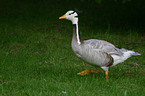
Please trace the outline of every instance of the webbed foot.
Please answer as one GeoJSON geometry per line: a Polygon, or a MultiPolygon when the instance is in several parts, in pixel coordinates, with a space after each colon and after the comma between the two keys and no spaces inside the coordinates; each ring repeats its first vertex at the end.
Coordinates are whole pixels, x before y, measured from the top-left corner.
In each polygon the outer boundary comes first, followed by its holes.
{"type": "Polygon", "coordinates": [[[81,75],[82,76],[88,74],[89,74],[89,70],[85,70],[79,73],[77,73],[77,75],[81,75]]]}

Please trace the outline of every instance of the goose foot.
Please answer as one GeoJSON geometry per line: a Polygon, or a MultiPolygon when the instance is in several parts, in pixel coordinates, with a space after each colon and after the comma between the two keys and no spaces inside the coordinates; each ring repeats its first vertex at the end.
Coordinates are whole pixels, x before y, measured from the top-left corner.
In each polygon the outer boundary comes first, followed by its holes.
{"type": "Polygon", "coordinates": [[[79,73],[77,73],[77,75],[81,75],[82,76],[88,74],[90,73],[88,72],[94,73],[98,73],[100,71],[98,70],[94,70],[88,71],[90,70],[85,70],[79,73]]]}
{"type": "Polygon", "coordinates": [[[88,74],[89,74],[89,70],[85,70],[79,73],[77,73],[77,75],[81,75],[82,76],[88,74]]]}
{"type": "Polygon", "coordinates": [[[98,70],[91,70],[91,73],[98,73],[100,71],[98,70]]]}

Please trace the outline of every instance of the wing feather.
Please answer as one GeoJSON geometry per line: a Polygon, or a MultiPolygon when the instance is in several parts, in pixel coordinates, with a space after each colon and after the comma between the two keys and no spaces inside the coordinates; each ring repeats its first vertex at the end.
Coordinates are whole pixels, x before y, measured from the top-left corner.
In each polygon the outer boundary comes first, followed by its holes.
{"type": "Polygon", "coordinates": [[[123,55],[123,53],[119,50],[121,49],[117,48],[112,44],[106,41],[102,40],[92,39],[88,39],[90,40],[84,40],[83,43],[91,48],[97,50],[95,49],[106,52],[111,55],[115,54],[116,55],[123,55]]]}

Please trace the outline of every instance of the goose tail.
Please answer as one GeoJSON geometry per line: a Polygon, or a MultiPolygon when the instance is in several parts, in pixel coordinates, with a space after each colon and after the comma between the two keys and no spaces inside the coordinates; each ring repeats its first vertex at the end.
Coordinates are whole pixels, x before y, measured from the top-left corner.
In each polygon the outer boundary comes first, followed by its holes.
{"type": "Polygon", "coordinates": [[[128,51],[129,54],[130,52],[130,55],[142,55],[140,53],[132,51],[128,51]]]}
{"type": "Polygon", "coordinates": [[[132,51],[134,52],[130,55],[142,55],[140,53],[132,51]]]}
{"type": "Polygon", "coordinates": [[[131,55],[142,55],[140,53],[132,51],[131,51],[123,48],[119,50],[124,53],[129,53],[131,55]]]}

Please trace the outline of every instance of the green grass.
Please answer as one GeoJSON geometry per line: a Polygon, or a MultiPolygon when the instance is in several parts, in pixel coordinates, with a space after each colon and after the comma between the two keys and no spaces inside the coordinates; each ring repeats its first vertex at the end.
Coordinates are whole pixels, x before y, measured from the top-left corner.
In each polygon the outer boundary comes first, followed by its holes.
{"type": "Polygon", "coordinates": [[[105,79],[104,70],[96,74],[91,74],[84,76],[78,76],[77,73],[86,69],[96,69],[76,57],[72,51],[71,47],[72,27],[71,23],[67,21],[63,20],[58,20],[58,17],[62,15],[64,11],[59,10],[59,12],[55,11],[61,7],[50,10],[55,6],[47,6],[47,4],[41,5],[41,3],[37,3],[34,8],[26,2],[21,4],[21,6],[12,6],[13,2],[10,2],[9,7],[3,5],[3,14],[0,19],[0,83],[0,96],[143,96],[145,92],[145,82],[144,84],[145,76],[145,50],[144,52],[145,46],[144,35],[140,34],[138,30],[130,29],[125,30],[123,29],[111,29],[110,27],[102,28],[92,28],[87,26],[87,23],[81,24],[81,19],[80,21],[81,39],[88,39],[93,38],[105,40],[112,43],[118,47],[126,48],[133,50],[142,54],[141,56],[134,56],[122,63],[109,69],[109,79],[107,82],[105,79]],[[41,6],[35,9],[39,4],[41,6]]]}

